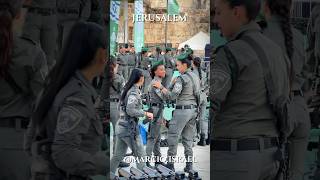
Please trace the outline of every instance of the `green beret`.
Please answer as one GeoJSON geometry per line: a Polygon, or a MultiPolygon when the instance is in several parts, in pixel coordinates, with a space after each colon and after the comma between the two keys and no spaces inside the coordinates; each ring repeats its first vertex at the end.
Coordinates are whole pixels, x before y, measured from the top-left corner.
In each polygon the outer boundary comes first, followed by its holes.
{"type": "Polygon", "coordinates": [[[168,47],[166,47],[165,50],[168,51],[172,51],[172,48],[168,47]]]}
{"type": "Polygon", "coordinates": [[[189,55],[193,54],[193,50],[190,48],[189,47],[186,51],[187,54],[189,55]]]}
{"type": "Polygon", "coordinates": [[[152,67],[154,67],[160,65],[164,65],[163,61],[153,61],[152,63],[152,67]]]}
{"type": "Polygon", "coordinates": [[[183,60],[188,58],[189,54],[185,53],[183,53],[179,55],[175,58],[178,60],[183,60]]]}
{"type": "Polygon", "coordinates": [[[150,51],[148,50],[150,49],[146,47],[142,47],[141,51],[146,52],[150,51]]]}

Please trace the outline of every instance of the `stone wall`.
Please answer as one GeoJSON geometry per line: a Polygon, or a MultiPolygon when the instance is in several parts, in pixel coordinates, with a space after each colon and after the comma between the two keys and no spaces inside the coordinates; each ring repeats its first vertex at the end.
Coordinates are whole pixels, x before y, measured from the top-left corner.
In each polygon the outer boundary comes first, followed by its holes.
{"type": "MultiPolygon", "coordinates": [[[[177,0],[180,6],[180,14],[188,16],[187,22],[168,22],[167,25],[168,30],[167,35],[168,38],[167,43],[171,43],[173,47],[177,47],[179,43],[181,43],[187,40],[196,34],[200,31],[202,31],[209,34],[210,10],[210,0],[177,0]],[[200,8],[200,1],[202,4],[200,8]]],[[[145,22],[144,27],[144,34],[145,44],[165,44],[165,22],[145,22]]],[[[146,14],[166,14],[166,0],[144,0],[144,10],[146,14]]],[[[133,27],[132,16],[134,12],[134,4],[129,2],[128,19],[129,39],[129,43],[133,43],[133,27]]],[[[122,8],[120,16],[119,31],[118,40],[119,44],[124,42],[124,35],[123,31],[124,23],[123,8],[122,8]]]]}

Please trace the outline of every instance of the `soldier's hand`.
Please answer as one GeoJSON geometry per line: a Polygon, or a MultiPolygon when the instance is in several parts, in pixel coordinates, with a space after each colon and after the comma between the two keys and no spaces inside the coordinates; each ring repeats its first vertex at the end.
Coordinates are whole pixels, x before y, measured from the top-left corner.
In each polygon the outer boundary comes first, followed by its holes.
{"type": "Polygon", "coordinates": [[[153,86],[154,87],[158,89],[162,86],[161,82],[157,81],[152,84],[153,86]]]}
{"type": "Polygon", "coordinates": [[[149,120],[153,120],[153,113],[147,112],[146,111],[146,115],[149,120]]]}
{"type": "Polygon", "coordinates": [[[177,79],[177,77],[176,77],[172,80],[172,84],[176,83],[177,79]]]}

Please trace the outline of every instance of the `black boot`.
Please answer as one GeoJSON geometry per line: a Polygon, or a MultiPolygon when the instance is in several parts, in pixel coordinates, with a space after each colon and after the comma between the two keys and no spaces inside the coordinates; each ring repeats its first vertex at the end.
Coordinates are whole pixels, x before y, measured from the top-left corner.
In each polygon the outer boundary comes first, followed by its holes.
{"type": "Polygon", "coordinates": [[[169,162],[164,166],[173,171],[175,171],[174,164],[174,163],[169,162]]]}
{"type": "Polygon", "coordinates": [[[208,134],[208,138],[206,140],[206,145],[210,145],[211,141],[210,143],[211,140],[210,139],[210,134],[208,134]]]}
{"type": "Polygon", "coordinates": [[[122,160],[119,164],[119,167],[122,167],[120,168],[125,167],[129,167],[130,165],[130,164],[123,161],[122,160]]]}
{"type": "Polygon", "coordinates": [[[200,134],[200,141],[196,144],[200,146],[205,146],[206,145],[205,138],[205,134],[200,134]]]}
{"type": "Polygon", "coordinates": [[[187,162],[186,165],[185,169],[184,167],[184,172],[189,173],[190,170],[193,170],[193,166],[192,162],[187,162]]]}
{"type": "Polygon", "coordinates": [[[161,162],[155,162],[155,167],[159,166],[157,165],[161,165],[165,166],[165,164],[164,163],[160,161],[161,162]]]}

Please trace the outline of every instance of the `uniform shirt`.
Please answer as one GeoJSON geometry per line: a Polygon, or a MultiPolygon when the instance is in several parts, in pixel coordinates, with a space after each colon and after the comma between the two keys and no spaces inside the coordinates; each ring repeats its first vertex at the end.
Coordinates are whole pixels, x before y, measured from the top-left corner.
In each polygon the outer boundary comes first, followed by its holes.
{"type": "Polygon", "coordinates": [[[305,71],[310,82],[306,88],[306,90],[310,90],[312,86],[312,81],[315,75],[315,71],[316,73],[319,66],[320,56],[320,5],[316,5],[312,10],[310,20],[307,31],[307,37],[308,41],[307,48],[307,59],[308,69],[305,71]]]}
{"type": "MultiPolygon", "coordinates": [[[[292,90],[301,90],[303,84],[305,80],[305,77],[303,77],[302,72],[306,64],[305,50],[304,45],[304,39],[303,35],[296,29],[294,28],[292,29],[293,35],[293,45],[294,49],[292,58],[292,62],[294,73],[292,88],[292,90]]],[[[281,23],[278,17],[276,16],[272,16],[270,20],[268,20],[267,24],[269,25],[263,30],[263,34],[269,38],[282,48],[282,50],[286,53],[286,48],[284,35],[281,28],[281,23]]]]}
{"type": "Polygon", "coordinates": [[[179,105],[197,105],[196,96],[199,95],[200,91],[200,81],[198,77],[189,69],[185,72],[186,73],[181,74],[174,84],[171,84],[167,93],[164,94],[165,98],[166,98],[172,101],[177,100],[176,104],[179,105]],[[187,74],[187,73],[191,75],[195,84],[195,91],[193,88],[193,84],[190,78],[187,74]]]}
{"type": "Polygon", "coordinates": [[[58,17],[59,21],[63,22],[64,21],[69,21],[80,20],[78,19],[85,21],[90,17],[91,11],[91,0],[55,0],[57,1],[58,17]],[[75,13],[69,13],[61,12],[61,10],[64,11],[75,11],[75,13]]]}
{"type": "Polygon", "coordinates": [[[120,58],[119,64],[122,65],[127,65],[128,64],[127,55],[128,54],[124,54],[120,53],[118,56],[119,60],[120,58]]]}
{"type": "Polygon", "coordinates": [[[30,5],[31,7],[42,8],[46,8],[55,9],[57,4],[56,5],[57,1],[56,3],[57,0],[32,0],[31,4],[30,5]]]}
{"type": "Polygon", "coordinates": [[[136,55],[133,53],[129,53],[127,59],[128,57],[128,65],[133,66],[137,65],[136,64],[136,55]]]}
{"type": "Polygon", "coordinates": [[[175,68],[175,63],[173,58],[170,54],[166,54],[164,55],[166,68],[176,69],[175,68]]]}
{"type": "Polygon", "coordinates": [[[128,116],[136,118],[143,117],[144,117],[144,115],[145,111],[143,111],[143,107],[141,95],[141,92],[138,86],[134,85],[129,89],[125,98],[125,102],[126,106],[125,110],[128,116]]]}
{"type": "Polygon", "coordinates": [[[120,99],[121,91],[123,90],[125,83],[125,81],[122,75],[116,74],[115,74],[113,78],[111,87],[110,88],[110,98],[115,98],[120,99]]]}
{"type": "MultiPolygon", "coordinates": [[[[97,118],[95,108],[95,100],[97,97],[96,91],[88,80],[84,77],[80,71],[77,71],[73,77],[68,82],[59,92],[56,96],[52,105],[45,119],[45,125],[36,136],[48,138],[52,143],[51,148],[52,152],[51,156],[56,166],[60,169],[70,174],[82,176],[97,175],[97,174],[106,175],[108,160],[105,153],[100,152],[103,137],[102,122],[97,118]]],[[[29,137],[34,131],[34,126],[31,122],[28,131],[29,137]]]]}
{"type": "Polygon", "coordinates": [[[211,83],[210,97],[215,118],[213,122],[213,133],[214,138],[244,138],[256,136],[269,136],[274,137],[278,135],[275,123],[275,116],[268,102],[262,67],[258,58],[254,50],[244,41],[237,38],[244,36],[249,36],[255,40],[260,44],[262,48],[266,53],[275,88],[276,97],[289,94],[288,69],[289,60],[287,59],[285,54],[278,45],[260,33],[261,30],[255,22],[250,22],[249,24],[242,26],[240,30],[232,37],[226,45],[235,57],[238,68],[238,72],[236,82],[232,85],[232,73],[227,57],[222,47],[217,52],[215,61],[211,64],[210,77],[211,83]]]}
{"type": "Polygon", "coordinates": [[[39,45],[32,41],[26,38],[21,38],[14,36],[13,44],[14,44],[13,48],[12,61],[9,71],[10,74],[16,83],[23,91],[22,93],[15,92],[8,82],[1,78],[0,79],[0,118],[9,117],[23,117],[27,118],[31,116],[34,100],[39,93],[43,87],[45,79],[48,73],[48,69],[44,53],[41,49],[39,45]]]}
{"type": "Polygon", "coordinates": [[[165,65],[166,65],[165,57],[161,54],[156,54],[154,59],[155,59],[156,62],[162,62],[164,66],[165,65]]]}
{"type": "Polygon", "coordinates": [[[142,59],[140,63],[140,67],[139,68],[146,70],[151,66],[151,61],[149,57],[142,57],[142,59]]]}
{"type": "Polygon", "coordinates": [[[161,89],[158,89],[152,86],[155,82],[162,82],[162,79],[156,76],[155,76],[153,80],[152,80],[150,84],[149,89],[150,102],[153,103],[159,104],[163,104],[163,103],[165,99],[165,98],[162,94],[160,90],[161,89]]]}
{"type": "Polygon", "coordinates": [[[198,68],[199,67],[194,67],[193,70],[193,72],[197,75],[200,80],[200,83],[201,91],[205,92],[208,91],[209,87],[209,85],[207,81],[207,77],[206,77],[207,75],[203,70],[198,68]],[[201,72],[201,79],[200,76],[199,69],[201,72]]]}

